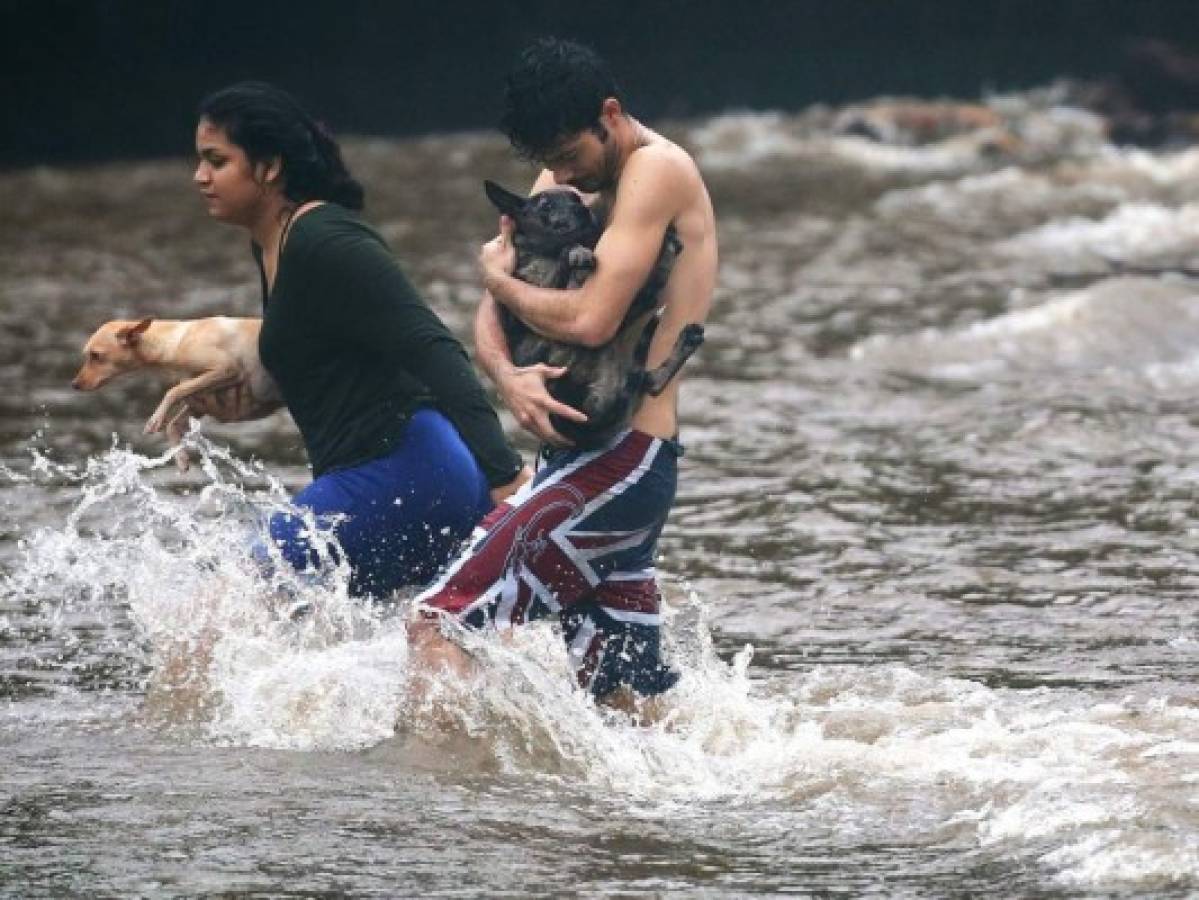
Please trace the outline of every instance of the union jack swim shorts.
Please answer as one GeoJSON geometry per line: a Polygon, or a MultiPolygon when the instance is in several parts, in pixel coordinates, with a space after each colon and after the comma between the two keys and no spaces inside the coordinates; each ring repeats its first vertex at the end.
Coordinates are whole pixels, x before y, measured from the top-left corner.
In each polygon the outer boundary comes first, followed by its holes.
{"type": "Polygon", "coordinates": [[[660,660],[660,596],[655,579],[654,552],[675,494],[681,445],[634,430],[624,432],[602,449],[591,451],[555,451],[531,483],[491,512],[478,526],[467,549],[417,601],[429,615],[450,615],[469,628],[504,628],[557,616],[579,684],[599,698],[624,684],[643,696],[667,691],[679,677],[660,660]]]}

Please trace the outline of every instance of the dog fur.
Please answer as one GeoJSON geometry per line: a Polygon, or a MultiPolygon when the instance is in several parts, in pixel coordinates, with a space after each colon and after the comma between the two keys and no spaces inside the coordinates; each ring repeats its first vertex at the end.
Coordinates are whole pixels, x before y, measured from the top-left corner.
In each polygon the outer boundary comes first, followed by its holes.
{"type": "MultiPolygon", "coordinates": [[[[197,320],[115,320],[104,324],[89,338],[83,349],[83,363],[71,384],[75,389],[86,391],[97,390],[116,377],[135,371],[153,370],[181,380],[168,390],[145,425],[145,433],[164,431],[175,445],[181,441],[188,412],[198,412],[188,402],[222,390],[222,398],[233,406],[222,409],[221,421],[237,421],[260,417],[281,405],[280,391],[259,360],[257,350],[261,319],[216,317],[197,320]]],[[[180,449],[175,458],[180,469],[185,472],[190,464],[186,453],[180,449]]]]}
{"type": "MultiPolygon", "coordinates": [[[[659,297],[684,246],[672,226],[667,231],[655,266],[627,312],[614,339],[601,347],[591,348],[557,342],[536,334],[507,309],[501,307],[501,321],[514,363],[520,367],[540,363],[567,368],[566,374],[547,383],[549,392],[556,399],[585,413],[589,420],[582,424],[551,415],[554,428],[582,450],[601,446],[626,427],[645,393],[658,396],[703,340],[703,326],[691,323],[682,330],[667,361],[652,371],[645,370],[646,357],[658,321],[659,297]]],[[[492,204],[515,222],[516,277],[529,283],[553,289],[577,289],[595,269],[594,249],[605,225],[600,216],[570,189],[552,189],[524,198],[488,180],[483,185],[492,204]]]]}

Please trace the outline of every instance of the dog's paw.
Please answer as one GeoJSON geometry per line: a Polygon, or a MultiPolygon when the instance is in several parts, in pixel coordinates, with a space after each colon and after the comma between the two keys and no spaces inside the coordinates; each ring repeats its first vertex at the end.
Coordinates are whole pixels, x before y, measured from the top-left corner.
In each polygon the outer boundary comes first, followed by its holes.
{"type": "Polygon", "coordinates": [[[581,245],[576,245],[569,249],[567,258],[570,266],[573,270],[578,271],[593,272],[596,268],[596,260],[594,252],[590,249],[581,245]]]}
{"type": "Polygon", "coordinates": [[[704,343],[705,337],[705,330],[703,325],[692,323],[685,326],[682,330],[679,339],[687,354],[692,353],[704,343]]]}

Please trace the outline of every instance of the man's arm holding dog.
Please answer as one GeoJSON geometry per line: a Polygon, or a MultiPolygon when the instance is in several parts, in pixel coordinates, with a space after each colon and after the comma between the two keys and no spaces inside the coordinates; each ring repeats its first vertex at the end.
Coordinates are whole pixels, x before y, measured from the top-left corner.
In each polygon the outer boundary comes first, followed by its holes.
{"type": "Polygon", "coordinates": [[[535,287],[512,277],[516,254],[511,239],[512,223],[505,223],[503,233],[481,250],[480,260],[485,286],[495,301],[507,307],[529,327],[551,339],[586,346],[601,346],[613,337],[638,291],[644,284],[657,260],[667,228],[677,212],[684,189],[676,164],[647,147],[630,158],[620,183],[610,222],[595,250],[597,270],[578,290],[558,290],[535,287]]]}

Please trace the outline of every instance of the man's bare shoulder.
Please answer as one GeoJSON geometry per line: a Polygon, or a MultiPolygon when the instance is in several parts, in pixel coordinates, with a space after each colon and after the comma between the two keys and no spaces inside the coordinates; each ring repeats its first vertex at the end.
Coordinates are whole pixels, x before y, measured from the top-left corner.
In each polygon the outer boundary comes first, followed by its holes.
{"type": "Polygon", "coordinates": [[[680,145],[654,132],[653,138],[630,156],[629,165],[648,170],[665,173],[669,172],[681,177],[699,177],[699,169],[691,155],[680,145]]]}
{"type": "Polygon", "coordinates": [[[618,193],[652,194],[660,199],[673,198],[676,205],[685,206],[699,192],[704,190],[698,167],[690,155],[682,147],[660,136],[656,136],[651,142],[639,148],[630,155],[621,178],[618,193]]]}

